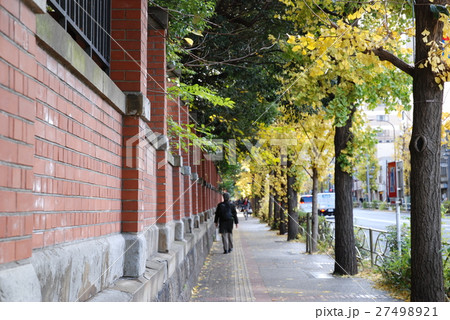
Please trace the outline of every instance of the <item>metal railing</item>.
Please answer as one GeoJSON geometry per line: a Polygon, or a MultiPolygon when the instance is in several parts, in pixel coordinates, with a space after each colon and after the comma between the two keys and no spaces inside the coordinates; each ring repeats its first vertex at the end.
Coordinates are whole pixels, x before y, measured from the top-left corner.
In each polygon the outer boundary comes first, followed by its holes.
{"type": "Polygon", "coordinates": [[[86,52],[105,72],[109,72],[110,64],[110,40],[111,18],[111,0],[48,0],[47,3],[50,8],[49,12],[55,19],[77,42],[86,52]]]}
{"type": "MultiPolygon", "coordinates": [[[[372,266],[376,265],[380,267],[383,261],[390,253],[388,240],[387,237],[387,232],[388,231],[354,225],[355,235],[355,244],[358,261],[361,265],[363,260],[370,260],[372,266]]],[[[334,246],[334,222],[326,220],[319,231],[319,241],[327,242],[330,246],[334,246]]]]}
{"type": "Polygon", "coordinates": [[[389,244],[387,238],[387,231],[359,226],[354,226],[355,232],[355,238],[357,254],[357,258],[361,260],[365,260],[368,255],[371,262],[371,266],[375,265],[380,266],[385,257],[389,255],[390,251],[389,248],[389,244]]]}
{"type": "MultiPolygon", "coordinates": [[[[390,248],[393,244],[388,241],[388,232],[389,231],[355,225],[354,227],[355,235],[355,244],[358,262],[362,265],[363,260],[370,260],[371,266],[382,266],[383,261],[391,254],[390,248]]],[[[319,229],[319,240],[327,243],[327,245],[334,247],[334,222],[326,220],[321,228],[322,230],[319,229]]],[[[446,258],[448,248],[450,248],[450,243],[443,240],[442,245],[443,256],[446,263],[450,263],[450,258],[446,258]]]]}

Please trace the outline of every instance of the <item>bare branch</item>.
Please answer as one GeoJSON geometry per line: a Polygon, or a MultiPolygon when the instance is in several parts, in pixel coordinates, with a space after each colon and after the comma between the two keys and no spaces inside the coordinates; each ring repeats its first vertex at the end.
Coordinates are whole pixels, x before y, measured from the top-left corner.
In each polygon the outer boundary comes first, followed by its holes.
{"type": "Polygon", "coordinates": [[[390,52],[380,47],[381,48],[372,49],[370,52],[374,53],[381,61],[387,61],[394,65],[394,66],[398,68],[412,77],[414,76],[414,73],[415,67],[407,63],[390,52]]]}

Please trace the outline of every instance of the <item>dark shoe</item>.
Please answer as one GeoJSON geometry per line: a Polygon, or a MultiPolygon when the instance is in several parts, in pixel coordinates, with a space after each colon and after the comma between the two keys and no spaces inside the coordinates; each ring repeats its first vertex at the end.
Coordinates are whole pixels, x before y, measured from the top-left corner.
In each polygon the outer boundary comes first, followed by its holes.
{"type": "Polygon", "coordinates": [[[228,253],[231,253],[232,252],[232,248],[231,247],[228,251],[228,253]]]}
{"type": "Polygon", "coordinates": [[[226,250],[222,253],[226,254],[230,251],[226,251],[226,250]]]}

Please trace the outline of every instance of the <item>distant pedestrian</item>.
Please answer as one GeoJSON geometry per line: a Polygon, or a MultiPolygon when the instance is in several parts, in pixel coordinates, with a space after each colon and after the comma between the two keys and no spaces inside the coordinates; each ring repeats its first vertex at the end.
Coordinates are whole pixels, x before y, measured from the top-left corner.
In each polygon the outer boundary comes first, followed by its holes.
{"type": "Polygon", "coordinates": [[[224,254],[230,253],[233,248],[232,232],[233,226],[233,221],[238,229],[238,221],[236,209],[234,205],[230,201],[230,197],[229,193],[224,193],[223,196],[224,201],[218,204],[215,214],[215,220],[214,218],[215,225],[219,228],[219,232],[222,236],[222,240],[223,244],[224,254]]]}

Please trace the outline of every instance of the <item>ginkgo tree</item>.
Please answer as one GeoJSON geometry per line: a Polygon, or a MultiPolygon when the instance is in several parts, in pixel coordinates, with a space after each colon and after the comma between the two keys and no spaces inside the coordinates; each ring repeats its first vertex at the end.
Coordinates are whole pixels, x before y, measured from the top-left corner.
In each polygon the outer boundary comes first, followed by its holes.
{"type": "Polygon", "coordinates": [[[277,228],[282,236],[288,231],[289,217],[294,214],[288,210],[287,205],[288,201],[287,182],[289,169],[287,163],[288,148],[296,144],[295,133],[290,127],[286,126],[279,122],[277,122],[269,126],[261,125],[257,136],[258,140],[257,146],[252,153],[254,159],[260,169],[263,168],[271,181],[271,196],[273,197],[274,209],[274,218],[272,222],[272,228],[277,228]]]}
{"type": "Polygon", "coordinates": [[[265,196],[271,198],[270,203],[274,205],[274,215],[268,217],[269,223],[273,229],[278,229],[281,235],[288,233],[288,240],[293,240],[297,238],[298,230],[298,203],[296,199],[296,195],[304,177],[303,170],[297,163],[296,157],[298,153],[292,150],[302,147],[298,133],[293,126],[289,125],[279,118],[275,123],[269,126],[265,125],[260,125],[257,137],[257,143],[249,148],[251,154],[241,161],[246,165],[237,184],[244,192],[249,190],[246,184],[251,176],[252,183],[251,193],[254,198],[259,199],[265,196]],[[264,190],[268,186],[270,190],[264,190]]]}
{"type": "Polygon", "coordinates": [[[290,149],[293,160],[293,165],[303,170],[308,174],[312,181],[312,228],[311,232],[312,242],[310,252],[317,252],[319,218],[318,220],[318,205],[317,198],[319,182],[329,173],[334,155],[333,142],[334,132],[332,119],[327,118],[324,110],[315,114],[299,113],[293,114],[293,110],[285,107],[282,111],[291,128],[295,131],[298,143],[295,147],[290,149]]]}
{"type": "MultiPolygon", "coordinates": [[[[411,161],[411,301],[443,301],[445,297],[444,291],[441,246],[440,193],[440,129],[443,95],[442,89],[443,83],[449,79],[448,58],[450,54],[450,45],[442,40],[450,34],[449,12],[445,0],[387,1],[366,1],[356,2],[325,0],[308,1],[304,0],[279,0],[292,7],[285,15],[297,22],[303,33],[289,39],[293,46],[292,50],[314,61],[307,70],[312,83],[319,77],[335,72],[336,87],[354,85],[356,93],[361,82],[369,83],[373,86],[372,91],[380,93],[372,75],[356,73],[355,64],[361,64],[371,67],[373,73],[383,74],[394,67],[412,78],[414,107],[412,139],[410,143],[411,161]],[[404,44],[407,38],[415,36],[415,54],[413,64],[405,53],[404,44]]],[[[347,97],[340,100],[345,103],[344,112],[351,116],[355,100],[347,97]]],[[[335,95],[334,90],[321,90],[322,96],[317,95],[319,102],[328,95],[335,95]]],[[[349,117],[343,117],[343,122],[339,124],[343,131],[347,131],[350,125],[348,121],[349,117]]],[[[338,193],[338,181],[341,177],[336,174],[336,190],[338,193]]],[[[338,232],[338,216],[336,216],[336,232],[338,232]]],[[[336,141],[341,139],[337,129],[336,141]]],[[[344,132],[341,138],[348,141],[344,132]]],[[[336,211],[340,210],[337,202],[336,211]]],[[[392,97],[396,96],[394,91],[392,97]]]]}

